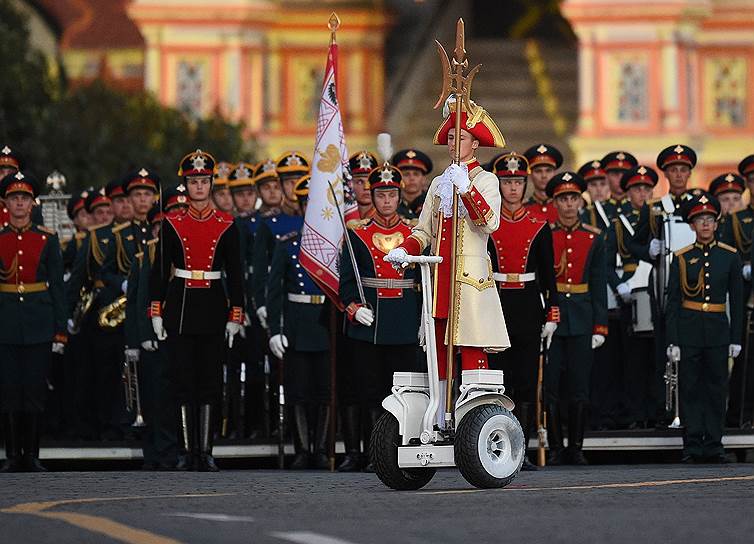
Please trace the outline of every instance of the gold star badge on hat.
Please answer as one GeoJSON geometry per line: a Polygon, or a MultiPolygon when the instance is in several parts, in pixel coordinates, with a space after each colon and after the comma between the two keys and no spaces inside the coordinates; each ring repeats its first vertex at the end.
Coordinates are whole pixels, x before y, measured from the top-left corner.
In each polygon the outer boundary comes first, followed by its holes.
{"type": "Polygon", "coordinates": [[[544,154],[548,149],[547,147],[542,144],[536,149],[540,154],[544,154]]]}
{"type": "Polygon", "coordinates": [[[734,181],[734,179],[735,179],[733,175],[729,173],[725,178],[725,181],[730,183],[734,181]]]}
{"type": "Polygon", "coordinates": [[[3,154],[8,155],[11,153],[11,150],[7,145],[3,147],[2,152],[3,154]]]}
{"type": "Polygon", "coordinates": [[[565,181],[569,181],[573,178],[572,177],[569,173],[565,173],[562,178],[565,181]]]}
{"type": "Polygon", "coordinates": [[[678,154],[682,153],[684,150],[683,145],[682,147],[679,143],[673,150],[674,151],[678,154]]]}
{"type": "Polygon", "coordinates": [[[594,169],[600,168],[601,164],[599,161],[596,160],[591,163],[592,168],[596,168],[594,169]]]}
{"type": "Polygon", "coordinates": [[[510,172],[514,172],[518,170],[520,166],[520,161],[516,158],[515,157],[511,157],[507,159],[506,164],[507,167],[510,172]]]}
{"type": "Polygon", "coordinates": [[[407,150],[406,156],[410,159],[412,159],[416,157],[417,155],[415,151],[411,150],[409,150],[408,152],[407,150]]]}
{"type": "Polygon", "coordinates": [[[643,166],[642,166],[637,170],[640,175],[644,176],[647,172],[646,168],[643,166]]]}
{"type": "Polygon", "coordinates": [[[623,161],[626,157],[624,153],[623,152],[619,152],[616,156],[617,159],[621,161],[623,161]]]}
{"type": "Polygon", "coordinates": [[[141,168],[139,172],[138,173],[139,176],[144,177],[148,176],[149,174],[149,173],[145,168],[141,168]]]}
{"type": "Polygon", "coordinates": [[[700,199],[699,202],[703,204],[705,204],[709,201],[706,196],[707,195],[703,195],[700,199]]]}

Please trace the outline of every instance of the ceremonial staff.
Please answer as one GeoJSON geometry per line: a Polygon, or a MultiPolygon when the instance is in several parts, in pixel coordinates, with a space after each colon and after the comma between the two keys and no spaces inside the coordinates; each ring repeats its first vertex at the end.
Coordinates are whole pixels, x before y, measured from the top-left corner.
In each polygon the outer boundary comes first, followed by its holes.
{"type": "MultiPolygon", "coordinates": [[[[465,48],[464,20],[459,18],[456,31],[456,44],[452,61],[450,62],[446,51],[439,41],[435,41],[442,65],[443,77],[443,84],[438,100],[434,106],[434,110],[444,104],[449,95],[453,96],[455,101],[454,154],[453,163],[461,165],[460,139],[462,111],[465,108],[470,118],[477,114],[478,107],[470,101],[471,84],[481,65],[476,66],[464,76],[464,72],[469,66],[465,48]]],[[[458,295],[456,277],[457,260],[456,258],[458,231],[458,193],[454,187],[452,205],[452,231],[451,250],[449,267],[450,287],[450,301],[448,311],[448,323],[447,374],[445,416],[446,428],[450,425],[452,418],[452,408],[453,376],[455,357],[454,335],[456,328],[457,315],[455,302],[458,295]]]]}

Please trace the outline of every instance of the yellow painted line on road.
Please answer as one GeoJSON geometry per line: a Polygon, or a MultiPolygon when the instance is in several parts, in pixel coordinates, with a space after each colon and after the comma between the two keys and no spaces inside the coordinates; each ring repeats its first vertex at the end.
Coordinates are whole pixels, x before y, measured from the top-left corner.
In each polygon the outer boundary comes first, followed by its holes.
{"type": "Polygon", "coordinates": [[[754,480],[754,475],[742,476],[711,478],[704,478],[635,482],[613,483],[586,485],[547,487],[509,487],[501,489],[472,489],[456,490],[434,491],[421,491],[418,493],[429,495],[458,494],[463,494],[496,491],[503,491],[507,492],[518,491],[550,491],[575,490],[575,491],[586,490],[628,488],[655,487],[686,484],[709,483],[714,483],[734,481],[750,481],[754,480]]]}
{"type": "Polygon", "coordinates": [[[188,494],[145,496],[109,497],[103,497],[72,499],[54,501],[36,502],[18,504],[8,508],[0,509],[1,513],[31,515],[42,518],[62,521],[79,528],[107,536],[115,540],[129,544],[182,544],[178,540],[163,536],[117,522],[105,517],[62,511],[48,511],[53,508],[65,505],[120,501],[175,498],[199,498],[216,497],[234,495],[231,493],[213,493],[209,494],[188,494]]]}

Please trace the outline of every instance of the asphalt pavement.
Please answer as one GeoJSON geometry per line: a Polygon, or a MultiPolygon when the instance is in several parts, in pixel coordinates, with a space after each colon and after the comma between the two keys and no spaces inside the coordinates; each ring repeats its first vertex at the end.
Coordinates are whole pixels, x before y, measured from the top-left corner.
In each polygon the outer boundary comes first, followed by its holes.
{"type": "Polygon", "coordinates": [[[65,472],[0,475],[0,543],[47,543],[129,542],[136,544],[209,543],[310,543],[314,544],[531,542],[668,543],[754,543],[754,464],[722,465],[666,465],[565,467],[520,474],[510,486],[501,490],[478,490],[470,487],[455,470],[442,471],[420,492],[396,492],[385,488],[373,474],[339,474],[261,470],[227,470],[216,474],[163,472],[65,472]]]}

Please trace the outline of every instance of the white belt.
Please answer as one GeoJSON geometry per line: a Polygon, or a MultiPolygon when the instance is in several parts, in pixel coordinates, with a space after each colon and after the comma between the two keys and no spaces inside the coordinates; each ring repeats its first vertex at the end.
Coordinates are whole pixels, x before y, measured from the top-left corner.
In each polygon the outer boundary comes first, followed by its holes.
{"type": "Polygon", "coordinates": [[[413,288],[414,284],[414,279],[384,278],[380,278],[362,277],[361,279],[363,286],[380,289],[380,288],[391,289],[398,289],[413,288]]]}
{"type": "Polygon", "coordinates": [[[217,280],[222,278],[222,271],[213,271],[191,270],[176,268],[174,273],[175,277],[193,280],[217,280]]]}
{"type": "Polygon", "coordinates": [[[508,282],[513,283],[534,281],[536,278],[536,273],[532,272],[528,273],[499,273],[495,272],[497,273],[493,273],[493,280],[500,282],[508,282]]]}
{"type": "Polygon", "coordinates": [[[325,295],[312,295],[292,293],[287,293],[287,299],[292,302],[300,303],[315,304],[324,304],[325,300],[325,295]]]}

